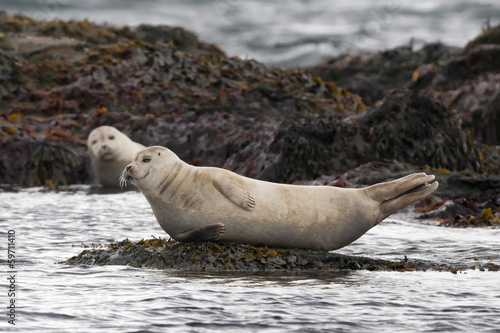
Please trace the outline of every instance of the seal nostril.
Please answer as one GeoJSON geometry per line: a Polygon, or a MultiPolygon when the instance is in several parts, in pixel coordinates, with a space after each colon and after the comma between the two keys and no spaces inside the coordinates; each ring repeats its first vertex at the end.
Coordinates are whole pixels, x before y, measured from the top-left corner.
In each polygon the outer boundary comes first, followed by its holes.
{"type": "Polygon", "coordinates": [[[126,171],[128,171],[132,168],[131,167],[129,164],[126,168],[126,171]]]}

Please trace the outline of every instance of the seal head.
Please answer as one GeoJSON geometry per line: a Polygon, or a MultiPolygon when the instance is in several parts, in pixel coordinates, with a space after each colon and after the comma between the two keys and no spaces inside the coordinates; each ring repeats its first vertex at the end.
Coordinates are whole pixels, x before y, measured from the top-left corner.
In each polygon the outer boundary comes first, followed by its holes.
{"type": "Polygon", "coordinates": [[[131,140],[124,134],[115,128],[110,126],[102,126],[95,129],[90,133],[87,141],[87,145],[90,157],[93,174],[99,183],[107,187],[119,187],[119,177],[123,169],[129,162],[136,152],[146,147],[131,140]]]}

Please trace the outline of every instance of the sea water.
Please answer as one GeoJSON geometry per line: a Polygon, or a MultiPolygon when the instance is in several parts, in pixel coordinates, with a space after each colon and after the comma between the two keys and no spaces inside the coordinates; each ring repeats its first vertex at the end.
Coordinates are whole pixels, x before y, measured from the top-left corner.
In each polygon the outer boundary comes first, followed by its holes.
{"type": "Polygon", "coordinates": [[[482,269],[486,263],[500,264],[500,229],[490,228],[455,229],[439,227],[437,221],[416,221],[408,211],[396,214],[384,221],[352,244],[336,252],[391,260],[420,259],[449,264],[459,263],[477,268],[452,273],[435,271],[417,272],[358,271],[342,272],[313,271],[300,273],[212,273],[166,270],[141,269],[125,266],[70,266],[59,263],[85,250],[84,245],[104,244],[128,238],[134,242],[146,237],[169,237],[159,226],[148,203],[141,193],[135,191],[100,194],[85,186],[73,186],[58,192],[36,188],[17,191],[0,191],[0,262],[2,269],[0,284],[0,330],[27,332],[233,332],[283,332],[466,331],[500,332],[500,273],[482,269]],[[8,268],[8,236],[13,233],[15,237],[15,263],[13,269],[8,268]],[[12,298],[15,302],[15,326],[9,323],[8,308],[12,298]],[[15,275],[15,297],[8,297],[10,275],[15,275]]]}

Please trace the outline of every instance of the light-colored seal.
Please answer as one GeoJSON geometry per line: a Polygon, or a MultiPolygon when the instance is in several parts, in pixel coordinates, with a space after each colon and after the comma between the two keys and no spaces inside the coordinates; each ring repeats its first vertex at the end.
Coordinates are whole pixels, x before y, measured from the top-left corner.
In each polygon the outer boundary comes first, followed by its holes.
{"type": "Polygon", "coordinates": [[[114,127],[108,126],[102,126],[95,129],[90,133],[87,141],[87,145],[90,156],[92,170],[95,177],[99,183],[106,187],[119,187],[119,178],[124,168],[138,151],[146,147],[135,142],[114,127]]]}
{"type": "Polygon", "coordinates": [[[280,184],[256,180],[241,176],[225,169],[210,167],[196,167],[185,163],[167,148],[155,146],[138,152],[121,176],[122,186],[128,181],[140,189],[149,202],[160,225],[171,237],[179,241],[232,241],[248,244],[313,249],[334,250],[350,244],[395,211],[427,196],[439,186],[437,182],[429,184],[435,176],[417,173],[389,182],[378,184],[361,189],[347,189],[328,186],[307,186],[280,184]]]}

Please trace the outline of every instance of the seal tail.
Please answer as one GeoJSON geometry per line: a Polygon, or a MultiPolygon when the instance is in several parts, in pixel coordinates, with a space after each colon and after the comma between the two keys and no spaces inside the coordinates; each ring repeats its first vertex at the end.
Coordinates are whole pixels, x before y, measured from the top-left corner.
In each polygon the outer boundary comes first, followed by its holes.
{"type": "Polygon", "coordinates": [[[438,182],[429,183],[435,179],[435,175],[427,175],[424,173],[415,173],[393,181],[377,184],[366,188],[366,194],[371,198],[381,203],[379,218],[377,222],[379,222],[396,211],[424,198],[436,190],[438,186],[438,182]]]}

